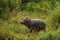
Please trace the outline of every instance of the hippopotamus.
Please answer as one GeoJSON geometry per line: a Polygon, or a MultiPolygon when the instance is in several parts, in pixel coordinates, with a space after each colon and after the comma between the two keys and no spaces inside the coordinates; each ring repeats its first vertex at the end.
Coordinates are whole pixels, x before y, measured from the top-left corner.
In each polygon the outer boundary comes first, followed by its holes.
{"type": "Polygon", "coordinates": [[[38,32],[41,30],[44,30],[45,32],[46,28],[46,23],[40,19],[34,19],[25,18],[19,22],[24,25],[28,28],[30,33],[34,30],[38,32]]]}

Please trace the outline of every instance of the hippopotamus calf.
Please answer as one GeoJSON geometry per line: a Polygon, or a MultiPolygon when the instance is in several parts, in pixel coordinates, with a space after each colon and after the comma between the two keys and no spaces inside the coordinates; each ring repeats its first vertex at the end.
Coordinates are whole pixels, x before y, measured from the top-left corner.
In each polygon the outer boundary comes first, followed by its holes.
{"type": "Polygon", "coordinates": [[[27,18],[23,19],[20,23],[28,27],[31,33],[33,30],[34,30],[38,32],[41,30],[45,30],[46,26],[45,22],[41,21],[43,20],[37,19],[32,19],[27,18]]]}

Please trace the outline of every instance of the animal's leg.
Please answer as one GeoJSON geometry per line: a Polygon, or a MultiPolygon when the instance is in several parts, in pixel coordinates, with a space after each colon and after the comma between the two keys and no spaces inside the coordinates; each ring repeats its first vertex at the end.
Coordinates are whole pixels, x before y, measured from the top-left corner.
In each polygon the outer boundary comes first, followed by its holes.
{"type": "Polygon", "coordinates": [[[30,34],[34,29],[34,27],[30,27],[30,34]]]}

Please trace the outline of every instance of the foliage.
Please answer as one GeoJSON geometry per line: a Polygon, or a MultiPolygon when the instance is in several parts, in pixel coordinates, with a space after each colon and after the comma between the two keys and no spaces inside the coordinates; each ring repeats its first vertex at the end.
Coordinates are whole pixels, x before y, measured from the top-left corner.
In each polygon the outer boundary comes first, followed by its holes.
{"type": "Polygon", "coordinates": [[[25,1],[22,5],[22,0],[0,0],[0,40],[60,40],[60,0],[30,0],[26,2],[25,1]],[[24,18],[27,17],[28,17],[32,19],[37,18],[42,19],[46,24],[46,31],[44,32],[45,31],[35,32],[29,33],[29,29],[23,25],[19,23],[21,22],[20,21],[24,18]]]}

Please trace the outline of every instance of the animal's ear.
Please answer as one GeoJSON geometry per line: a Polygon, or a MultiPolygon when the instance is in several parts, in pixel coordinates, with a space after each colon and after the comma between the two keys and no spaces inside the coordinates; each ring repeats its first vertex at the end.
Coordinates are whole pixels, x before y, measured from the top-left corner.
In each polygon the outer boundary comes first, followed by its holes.
{"type": "Polygon", "coordinates": [[[28,18],[26,18],[26,21],[30,21],[30,19],[28,18]]]}
{"type": "Polygon", "coordinates": [[[28,17],[25,19],[30,19],[28,17]]]}

